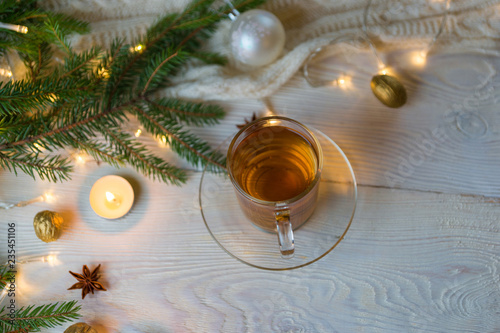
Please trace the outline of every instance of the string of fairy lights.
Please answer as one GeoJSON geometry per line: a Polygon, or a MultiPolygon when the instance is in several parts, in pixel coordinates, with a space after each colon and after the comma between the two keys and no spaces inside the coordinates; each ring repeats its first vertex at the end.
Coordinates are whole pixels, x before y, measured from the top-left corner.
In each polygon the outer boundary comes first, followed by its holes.
{"type": "MultiPolygon", "coordinates": [[[[378,71],[372,80],[371,86],[373,91],[380,87],[376,84],[382,79],[390,78],[392,86],[389,86],[393,92],[396,88],[405,89],[395,76],[394,70],[383,61],[378,52],[376,47],[373,42],[368,31],[367,24],[368,16],[373,0],[368,0],[367,4],[364,10],[361,30],[363,34],[351,34],[338,36],[326,45],[318,48],[313,52],[307,58],[303,67],[303,74],[309,85],[313,87],[330,86],[336,86],[342,89],[347,89],[353,78],[345,73],[341,73],[337,78],[324,80],[324,79],[313,78],[311,74],[311,66],[320,53],[324,52],[327,48],[332,47],[341,43],[348,43],[353,44],[358,43],[363,44],[367,44],[377,62],[378,71]]],[[[446,25],[447,18],[450,11],[451,4],[451,0],[429,0],[435,3],[444,3],[444,10],[440,24],[437,32],[426,46],[421,50],[413,53],[411,59],[411,63],[416,66],[421,67],[425,66],[429,53],[443,32],[446,25]]],[[[378,95],[377,97],[383,103],[391,107],[399,107],[403,104],[395,106],[386,104],[378,95]]],[[[381,83],[387,84],[386,79],[381,83]]]]}
{"type": "MultiPolygon", "coordinates": [[[[52,203],[56,201],[56,196],[51,192],[45,192],[45,193],[34,198],[13,203],[0,202],[0,210],[6,210],[23,207],[36,203],[43,202],[52,203]]],[[[84,152],[79,150],[74,151],[69,153],[69,158],[74,161],[78,165],[84,165],[92,162],[100,164],[100,161],[96,160],[84,152]]],[[[0,22],[0,29],[6,29],[24,34],[28,33],[28,27],[0,22]]],[[[156,136],[158,137],[151,136],[157,143],[159,148],[168,148],[169,146],[167,136],[156,136]]],[[[126,130],[132,133],[137,139],[145,134],[141,127],[128,127],[126,130]]],[[[10,68],[0,68],[0,77],[4,77],[12,80],[13,74],[10,68]]],[[[144,52],[145,46],[141,44],[137,44],[139,45],[131,46],[129,51],[132,53],[139,52],[144,52]]],[[[43,148],[40,144],[36,143],[34,145],[39,151],[43,151],[43,148]]],[[[104,69],[100,74],[105,77],[109,74],[104,69]]],[[[53,95],[51,101],[54,102],[57,100],[57,96],[53,95]]]]}
{"type": "MultiPolygon", "coordinates": [[[[346,88],[349,84],[351,80],[350,76],[344,74],[332,80],[320,81],[312,79],[309,73],[309,67],[316,56],[326,48],[338,43],[352,41],[357,38],[367,43],[378,63],[378,76],[388,76],[391,71],[389,67],[382,60],[368,34],[367,25],[368,14],[372,4],[372,0],[368,0],[363,14],[362,27],[363,36],[357,35],[355,37],[348,35],[338,37],[326,46],[316,49],[307,59],[303,67],[303,74],[307,81],[311,86],[316,87],[327,85],[335,85],[341,88],[346,88]]],[[[424,49],[416,53],[413,58],[413,63],[424,67],[429,53],[444,30],[448,14],[450,10],[451,0],[430,0],[436,2],[445,2],[445,8],[440,25],[437,32],[424,49]]],[[[0,209],[5,210],[22,207],[39,202],[54,202],[56,198],[51,192],[47,192],[30,200],[20,201],[16,203],[8,203],[0,202],[0,209]]],[[[82,151],[77,150],[69,154],[69,158],[79,165],[83,165],[89,162],[101,163],[82,151]]],[[[15,32],[24,34],[28,33],[28,27],[0,22],[0,29],[7,29],[15,32]]],[[[160,148],[169,148],[169,138],[165,136],[152,137],[160,148]]],[[[126,130],[132,133],[137,138],[141,137],[145,133],[141,127],[129,127],[126,130]]],[[[10,68],[0,68],[0,77],[12,79],[13,74],[10,68]]],[[[139,44],[130,47],[130,53],[144,52],[145,46],[139,44]]],[[[100,74],[105,77],[108,75],[105,70],[100,74]]],[[[54,101],[58,98],[54,95],[54,101]]],[[[40,150],[43,150],[40,145],[40,150]]]]}

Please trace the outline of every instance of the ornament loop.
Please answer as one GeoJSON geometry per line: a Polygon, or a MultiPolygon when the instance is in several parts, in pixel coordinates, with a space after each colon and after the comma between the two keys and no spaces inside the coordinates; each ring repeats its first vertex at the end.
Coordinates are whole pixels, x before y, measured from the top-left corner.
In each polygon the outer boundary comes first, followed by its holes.
{"type": "Polygon", "coordinates": [[[240,14],[240,13],[234,6],[230,0],[226,0],[226,3],[230,6],[232,10],[231,11],[228,15],[231,21],[235,21],[240,14]]]}

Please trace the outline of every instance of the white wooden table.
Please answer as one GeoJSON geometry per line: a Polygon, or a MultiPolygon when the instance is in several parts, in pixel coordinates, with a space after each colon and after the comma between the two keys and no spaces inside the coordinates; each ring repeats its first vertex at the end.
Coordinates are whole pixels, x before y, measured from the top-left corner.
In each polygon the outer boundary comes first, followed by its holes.
{"type": "MultiPolygon", "coordinates": [[[[500,114],[497,107],[500,59],[465,52],[456,54],[435,54],[422,70],[400,63],[402,80],[408,89],[408,104],[397,110],[385,107],[376,100],[369,88],[370,75],[359,73],[353,77],[352,89],[344,90],[333,87],[310,88],[299,73],[267,101],[277,113],[291,117],[320,129],[338,143],[351,161],[358,180],[358,207],[351,228],[339,246],[318,262],[300,269],[281,272],[265,271],[250,267],[229,256],[211,238],[202,220],[198,203],[198,190],[201,172],[193,170],[186,185],[179,188],[151,181],[129,169],[116,169],[91,162],[77,166],[72,181],[55,184],[33,180],[26,176],[0,171],[0,202],[18,202],[52,191],[57,200],[0,212],[2,235],[6,234],[7,222],[16,222],[18,259],[53,255],[51,263],[36,261],[19,265],[17,303],[38,304],[80,298],[80,291],[66,291],[76,281],[67,271],[79,271],[84,263],[92,267],[102,263],[102,280],[109,291],[90,295],[82,302],[82,320],[94,326],[100,333],[225,332],[500,332],[500,310],[500,114]],[[106,174],[123,175],[133,183],[137,198],[125,224],[100,218],[92,212],[86,196],[95,180],[106,174]],[[54,243],[44,244],[34,234],[32,223],[35,213],[47,209],[61,212],[66,222],[62,237],[54,243]]],[[[219,126],[196,131],[215,146],[236,130],[235,126],[255,112],[265,114],[266,106],[258,99],[222,103],[228,114],[219,126]]],[[[156,147],[159,153],[184,166],[167,148],[156,147]]],[[[6,257],[7,237],[3,235],[1,256],[6,257]]],[[[154,148],[158,143],[147,136],[142,136],[154,148]]],[[[56,328],[45,332],[63,332],[56,328]]],[[[405,58],[395,53],[395,59],[405,58]]]]}

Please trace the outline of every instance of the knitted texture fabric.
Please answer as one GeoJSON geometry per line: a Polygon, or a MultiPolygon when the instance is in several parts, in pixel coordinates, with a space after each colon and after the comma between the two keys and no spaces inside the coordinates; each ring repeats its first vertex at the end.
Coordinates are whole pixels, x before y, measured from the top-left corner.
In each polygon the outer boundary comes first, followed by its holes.
{"type": "MultiPolygon", "coordinates": [[[[272,94],[297,73],[308,57],[316,49],[327,44],[336,37],[350,33],[361,33],[363,15],[368,0],[269,0],[262,8],[275,14],[284,25],[287,37],[285,48],[281,56],[274,63],[258,68],[248,68],[235,61],[229,49],[229,33],[231,21],[223,21],[205,48],[229,57],[227,66],[192,64],[178,77],[174,79],[175,86],[164,90],[165,95],[191,99],[218,100],[228,100],[242,98],[262,98],[272,94]]],[[[108,46],[116,36],[131,41],[137,36],[145,32],[158,16],[170,12],[181,11],[189,1],[182,0],[46,0],[40,3],[46,9],[65,13],[90,22],[92,31],[87,35],[73,37],[71,41],[76,50],[83,50],[95,45],[108,46]]],[[[374,0],[370,8],[367,19],[367,30],[379,53],[402,50],[421,48],[428,44],[439,30],[445,8],[446,0],[374,0]]],[[[479,52],[497,55],[500,32],[500,0],[453,0],[441,35],[433,47],[433,52],[479,52]]]]}

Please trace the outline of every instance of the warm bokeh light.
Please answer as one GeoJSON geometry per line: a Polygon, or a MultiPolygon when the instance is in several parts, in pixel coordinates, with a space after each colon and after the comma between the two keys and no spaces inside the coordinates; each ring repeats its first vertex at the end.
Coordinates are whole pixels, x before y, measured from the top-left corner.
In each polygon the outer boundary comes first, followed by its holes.
{"type": "Polygon", "coordinates": [[[130,52],[142,52],[144,50],[144,46],[140,44],[137,45],[132,47],[130,47],[130,52]]]}
{"type": "Polygon", "coordinates": [[[160,147],[164,148],[168,147],[168,141],[166,136],[161,136],[157,138],[158,143],[160,147]]]}
{"type": "Polygon", "coordinates": [[[425,51],[418,51],[420,52],[415,52],[411,54],[411,61],[413,65],[418,67],[422,67],[426,64],[427,58],[427,52],[425,51]]]}
{"type": "Polygon", "coordinates": [[[49,94],[48,97],[49,101],[54,103],[55,102],[59,99],[58,96],[53,93],[49,94]]]}
{"type": "Polygon", "coordinates": [[[55,194],[54,196],[51,192],[46,192],[43,196],[43,200],[48,203],[54,203],[56,200],[55,194]]]}
{"type": "Polygon", "coordinates": [[[109,76],[109,71],[103,68],[100,68],[97,73],[99,75],[105,78],[108,78],[109,76]]]}
{"type": "Polygon", "coordinates": [[[140,137],[142,133],[142,130],[141,129],[137,129],[134,135],[136,136],[134,137],[140,137]]]}
{"type": "Polygon", "coordinates": [[[8,77],[12,77],[12,75],[13,75],[11,71],[6,69],[0,68],[0,76],[8,77]]]}
{"type": "Polygon", "coordinates": [[[381,69],[380,69],[377,74],[382,75],[386,75],[397,76],[394,70],[390,67],[385,67],[381,69]]]}
{"type": "Polygon", "coordinates": [[[51,267],[60,265],[61,263],[56,254],[49,254],[48,256],[42,257],[42,262],[47,263],[48,263],[51,267]]]}
{"type": "Polygon", "coordinates": [[[332,82],[333,85],[337,85],[340,88],[344,90],[351,88],[352,84],[352,79],[351,77],[347,75],[342,75],[344,76],[341,76],[336,80],[332,82]]]}

